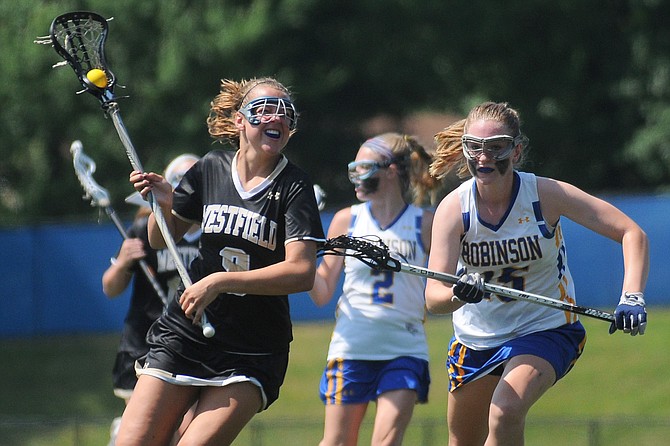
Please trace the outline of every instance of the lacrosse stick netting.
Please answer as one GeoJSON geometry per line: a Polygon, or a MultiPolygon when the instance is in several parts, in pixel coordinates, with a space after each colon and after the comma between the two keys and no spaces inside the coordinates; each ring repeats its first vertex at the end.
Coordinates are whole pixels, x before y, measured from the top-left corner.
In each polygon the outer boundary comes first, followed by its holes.
{"type": "MultiPolygon", "coordinates": [[[[90,12],[70,12],[57,17],[52,22],[49,37],[36,39],[36,43],[51,44],[56,51],[74,71],[84,90],[94,95],[100,102],[105,113],[112,118],[115,127],[133,169],[142,172],[144,171],[137,154],[121,118],[117,101],[112,91],[116,80],[105,59],[104,47],[108,32],[107,21],[100,15],[90,12]],[[104,78],[104,85],[99,81],[104,78]],[[90,76],[92,71],[96,76],[90,76]]],[[[166,221],[158,203],[153,199],[153,195],[149,193],[149,200],[157,223],[183,283],[187,287],[193,283],[180,257],[166,221]]],[[[215,333],[213,326],[209,323],[205,311],[200,319],[205,337],[212,337],[215,333]]],[[[57,63],[54,67],[63,65],[57,63]]]]}
{"type": "Polygon", "coordinates": [[[84,89],[80,93],[85,91],[94,95],[103,103],[103,107],[109,102],[114,100],[113,89],[116,83],[115,75],[109,69],[105,58],[104,47],[108,31],[107,20],[95,13],[82,11],[64,14],[54,19],[50,28],[50,36],[37,38],[36,43],[53,45],[54,50],[65,60],[54,65],[56,67],[70,64],[84,89]],[[106,84],[100,88],[87,77],[88,73],[95,69],[102,70],[105,76],[106,84]]]}
{"type": "MultiPolygon", "coordinates": [[[[454,284],[460,279],[455,275],[434,271],[426,268],[409,264],[394,258],[385,244],[377,237],[370,236],[366,237],[355,237],[342,235],[325,241],[319,248],[319,256],[326,255],[351,256],[359,260],[374,269],[401,272],[454,284]]],[[[610,322],[614,322],[614,316],[610,313],[596,309],[573,304],[568,302],[490,283],[485,283],[484,287],[487,292],[514,299],[527,301],[561,310],[579,314],[610,322]]]]}

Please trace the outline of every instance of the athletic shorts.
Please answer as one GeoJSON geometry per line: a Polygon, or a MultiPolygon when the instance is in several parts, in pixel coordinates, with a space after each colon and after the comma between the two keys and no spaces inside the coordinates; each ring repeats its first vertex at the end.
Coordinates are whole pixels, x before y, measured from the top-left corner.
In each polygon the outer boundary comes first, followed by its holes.
{"type": "Polygon", "coordinates": [[[417,391],[417,402],[422,403],[427,403],[430,380],[428,361],[412,357],[401,357],[390,360],[357,360],[335,359],[328,361],[320,382],[320,396],[325,405],[331,405],[365,403],[371,401],[376,401],[379,396],[385,392],[402,389],[408,389],[417,391]]]}
{"type": "Polygon", "coordinates": [[[453,338],[450,343],[446,365],[449,378],[449,391],[452,392],[461,386],[488,374],[501,375],[503,363],[516,356],[523,355],[533,355],[547,360],[554,369],[557,381],[567,374],[580,356],[586,343],[586,332],[580,321],[564,325],[554,329],[529,334],[509,341],[495,348],[484,350],[475,350],[465,346],[453,338]]]}
{"type": "Polygon", "coordinates": [[[135,357],[127,352],[120,351],[117,354],[112,372],[114,393],[117,397],[128,400],[137,382],[137,376],[134,367],[136,359],[135,357]]]}
{"type": "Polygon", "coordinates": [[[213,386],[220,387],[241,382],[249,382],[257,386],[260,390],[263,402],[259,412],[268,408],[279,396],[279,390],[284,380],[288,364],[289,353],[265,354],[238,354],[223,352],[216,354],[216,367],[208,366],[200,362],[189,360],[163,347],[154,346],[145,357],[137,361],[135,368],[138,376],[144,374],[152,376],[176,385],[193,386],[213,386]]]}

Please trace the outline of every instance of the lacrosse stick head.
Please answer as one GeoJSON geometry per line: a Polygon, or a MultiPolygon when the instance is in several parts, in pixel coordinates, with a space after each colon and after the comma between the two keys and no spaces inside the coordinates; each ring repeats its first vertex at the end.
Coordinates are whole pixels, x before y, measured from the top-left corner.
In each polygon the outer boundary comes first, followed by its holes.
{"type": "Polygon", "coordinates": [[[378,270],[387,270],[398,272],[401,270],[401,263],[391,256],[389,249],[378,236],[373,236],[355,237],[347,235],[341,235],[334,238],[327,239],[320,248],[318,253],[318,257],[326,255],[333,255],[353,257],[361,261],[371,268],[378,270]]]}
{"type": "Polygon", "coordinates": [[[56,51],[74,71],[85,91],[90,93],[100,100],[104,109],[109,103],[114,101],[113,89],[116,83],[116,78],[107,65],[104,50],[108,30],[107,20],[94,12],[77,11],[63,14],[54,19],[50,28],[50,40],[53,47],[56,51]]]}
{"type": "Polygon", "coordinates": [[[83,146],[80,140],[76,140],[71,144],[70,151],[72,155],[75,173],[85,192],[84,198],[90,199],[92,206],[99,206],[105,208],[111,205],[110,198],[107,190],[103,188],[94,180],[92,176],[96,169],[96,165],[94,161],[83,152],[83,146]]]}

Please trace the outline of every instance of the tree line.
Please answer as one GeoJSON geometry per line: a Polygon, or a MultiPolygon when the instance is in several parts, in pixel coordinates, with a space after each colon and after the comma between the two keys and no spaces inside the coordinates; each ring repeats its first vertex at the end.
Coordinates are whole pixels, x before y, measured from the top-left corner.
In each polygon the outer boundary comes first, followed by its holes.
{"type": "Polygon", "coordinates": [[[470,107],[484,100],[505,101],[520,111],[531,146],[529,170],[573,183],[593,193],[663,192],[670,183],[670,39],[665,18],[670,17],[670,2],[512,0],[505,2],[463,2],[388,0],[256,0],[70,1],[26,0],[17,4],[0,4],[0,29],[4,60],[0,67],[0,121],[2,125],[0,176],[0,225],[15,225],[97,218],[74,175],[69,148],[74,139],[82,140],[85,152],[97,162],[96,180],[111,193],[113,205],[123,212],[135,211],[122,200],[132,191],[127,182],[130,166],[110,119],[106,119],[97,100],[88,94],[76,94],[80,87],[71,68],[51,68],[62,59],[49,47],[32,43],[36,37],[48,34],[50,23],[57,15],[74,10],[90,10],[112,19],[106,47],[107,59],[118,80],[117,92],[122,117],[146,170],[160,171],[173,156],[187,151],[201,155],[214,148],[205,125],[211,99],[217,94],[220,80],[272,75],[293,89],[300,114],[299,129],[286,150],[289,158],[306,169],[328,194],[328,206],[347,205],[355,199],[345,169],[361,142],[370,136],[370,121],[382,116],[388,130],[402,130],[406,117],[426,113],[462,118],[470,107]]]}

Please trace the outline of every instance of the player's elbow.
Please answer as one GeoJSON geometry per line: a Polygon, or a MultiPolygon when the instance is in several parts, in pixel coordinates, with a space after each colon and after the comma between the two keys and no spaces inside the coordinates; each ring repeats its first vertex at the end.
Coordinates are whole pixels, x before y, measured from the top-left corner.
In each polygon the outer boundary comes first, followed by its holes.
{"type": "Polygon", "coordinates": [[[314,287],[315,279],[315,272],[316,268],[314,262],[301,262],[292,265],[292,278],[291,282],[295,290],[290,293],[309,292],[314,287]]]}
{"type": "Polygon", "coordinates": [[[104,282],[103,281],[102,290],[106,297],[111,298],[117,297],[123,290],[118,290],[118,288],[116,287],[110,286],[104,282]]]}

